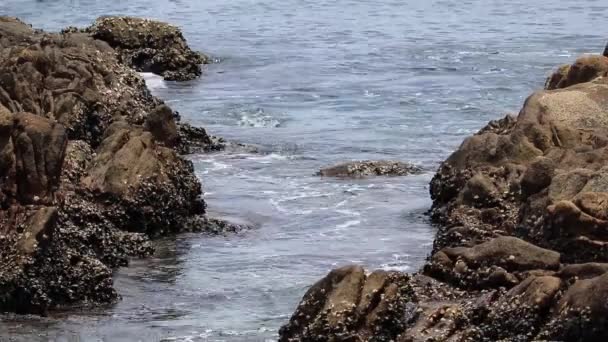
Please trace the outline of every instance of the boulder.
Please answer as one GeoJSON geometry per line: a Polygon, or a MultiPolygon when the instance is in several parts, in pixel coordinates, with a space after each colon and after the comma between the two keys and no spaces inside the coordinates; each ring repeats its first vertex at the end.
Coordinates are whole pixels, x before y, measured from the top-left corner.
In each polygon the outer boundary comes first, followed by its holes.
{"type": "Polygon", "coordinates": [[[280,329],[280,341],[325,340],[343,340],[349,336],[358,336],[362,341],[372,337],[387,340],[395,339],[406,327],[408,317],[403,315],[408,309],[406,304],[411,300],[412,290],[408,283],[410,277],[394,272],[377,271],[367,275],[361,266],[347,266],[332,271],[308,290],[289,322],[280,329]]]}
{"type": "Polygon", "coordinates": [[[402,162],[390,161],[353,161],[322,169],[316,174],[325,177],[350,177],[355,178],[373,176],[404,176],[414,174],[418,174],[422,172],[421,168],[412,164],[402,162]]]}
{"type": "Polygon", "coordinates": [[[541,248],[525,241],[514,237],[501,236],[471,247],[453,247],[443,248],[434,254],[424,268],[425,274],[447,281],[455,286],[476,289],[506,287],[510,288],[518,284],[530,272],[551,272],[557,270],[560,264],[560,254],[554,251],[541,248]]]}
{"type": "Polygon", "coordinates": [[[175,151],[156,143],[152,133],[144,130],[140,127],[132,126],[124,122],[115,122],[106,131],[107,136],[102,142],[89,168],[81,181],[83,187],[99,198],[113,198],[118,202],[112,204],[130,209],[125,213],[112,209],[107,212],[120,228],[131,231],[146,232],[150,234],[166,231],[176,231],[183,230],[187,219],[204,214],[204,202],[199,198],[202,194],[201,186],[193,171],[192,163],[179,157],[175,151]]]}
{"type": "Polygon", "coordinates": [[[520,185],[522,195],[526,197],[530,196],[539,192],[550,185],[555,172],[555,162],[549,158],[545,157],[536,157],[527,168],[523,175],[520,185]]]}
{"type": "Polygon", "coordinates": [[[21,236],[20,240],[18,242],[18,247],[24,255],[33,255],[40,246],[41,243],[48,243],[53,236],[53,232],[57,220],[58,212],[56,207],[42,207],[35,212],[29,219],[25,226],[25,229],[21,236]]]}
{"type": "Polygon", "coordinates": [[[146,129],[151,132],[152,135],[156,141],[162,143],[168,147],[172,147],[176,146],[179,140],[178,129],[175,120],[173,111],[167,105],[161,105],[150,112],[146,119],[146,129]]]}
{"type": "Polygon", "coordinates": [[[587,82],[601,76],[605,76],[608,72],[608,56],[598,55],[590,55],[578,58],[574,64],[561,66],[559,69],[548,78],[545,87],[548,90],[564,88],[577,84],[587,82]]]}
{"type": "Polygon", "coordinates": [[[201,75],[201,69],[200,64],[210,62],[209,58],[197,52],[192,51],[188,46],[181,30],[172,25],[157,21],[132,17],[107,16],[98,18],[93,25],[86,29],[92,37],[105,41],[117,50],[122,62],[141,72],[151,72],[161,75],[168,80],[184,81],[193,79],[201,75]]]}
{"type": "Polygon", "coordinates": [[[442,251],[452,259],[456,259],[460,258],[470,266],[480,267],[484,265],[499,265],[509,271],[521,271],[538,269],[551,270],[555,270],[559,268],[560,262],[560,254],[554,251],[542,248],[515,237],[507,236],[502,236],[470,248],[447,248],[442,251]]]}
{"type": "Polygon", "coordinates": [[[0,48],[29,43],[33,41],[33,37],[36,33],[34,29],[29,25],[16,18],[4,16],[0,16],[0,48]]]}
{"type": "Polygon", "coordinates": [[[65,130],[61,125],[42,117],[27,113],[11,114],[7,112],[0,114],[0,161],[0,189],[2,189],[0,200],[6,204],[10,201],[19,201],[26,204],[39,203],[48,203],[52,201],[54,192],[59,187],[59,179],[67,142],[67,136],[65,130]]]}
{"type": "Polygon", "coordinates": [[[572,264],[566,265],[556,274],[560,277],[564,279],[576,278],[577,279],[588,279],[603,275],[603,274],[608,272],[608,263],[585,263],[583,264],[572,264]]]}
{"type": "Polygon", "coordinates": [[[98,145],[104,132],[114,117],[123,117],[133,124],[144,124],[144,119],[151,110],[160,104],[160,100],[152,97],[145,85],[144,80],[136,73],[118,62],[112,51],[99,50],[95,41],[89,37],[74,41],[71,34],[67,36],[45,36],[46,41],[39,41],[26,46],[14,46],[0,51],[0,98],[0,104],[15,113],[24,111],[53,120],[63,125],[66,129],[70,140],[75,139],[86,141],[94,147],[98,145]]]}
{"type": "Polygon", "coordinates": [[[608,322],[608,307],[606,300],[608,293],[608,273],[589,279],[579,280],[574,283],[563,295],[559,302],[555,304],[554,312],[554,316],[544,329],[540,336],[545,339],[556,340],[579,341],[602,341],[608,339],[608,332],[606,329],[608,322]]]}

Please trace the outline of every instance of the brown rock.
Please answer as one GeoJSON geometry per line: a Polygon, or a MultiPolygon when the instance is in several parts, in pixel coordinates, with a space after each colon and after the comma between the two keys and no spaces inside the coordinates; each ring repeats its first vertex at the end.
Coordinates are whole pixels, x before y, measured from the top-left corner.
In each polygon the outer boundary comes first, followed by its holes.
{"type": "Polygon", "coordinates": [[[156,141],[164,144],[169,147],[174,147],[178,142],[179,138],[177,125],[176,125],[173,112],[167,105],[161,105],[149,113],[146,119],[146,127],[152,134],[156,141]]]}
{"type": "Polygon", "coordinates": [[[527,196],[537,193],[550,185],[555,171],[555,164],[551,159],[544,157],[537,157],[528,167],[524,173],[521,183],[521,187],[522,195],[527,196]]]}
{"type": "Polygon", "coordinates": [[[48,243],[48,240],[52,238],[54,229],[56,222],[58,213],[56,207],[43,207],[38,210],[28,221],[25,229],[19,242],[18,241],[19,248],[25,255],[30,256],[34,254],[39,246],[40,243],[48,243]]]}
{"type": "Polygon", "coordinates": [[[499,195],[499,193],[496,187],[489,178],[481,174],[477,174],[467,181],[467,182],[461,193],[461,197],[460,202],[475,206],[484,207],[490,206],[495,203],[496,199],[499,195]]]}
{"type": "Polygon", "coordinates": [[[367,277],[360,266],[346,266],[332,271],[324,278],[311,287],[302,300],[289,322],[280,329],[280,341],[325,340],[340,340],[347,336],[358,336],[364,340],[373,337],[381,337],[385,339],[393,339],[406,328],[407,318],[403,316],[406,309],[407,303],[411,298],[411,288],[408,284],[409,277],[394,272],[376,271],[367,277]]]}
{"type": "Polygon", "coordinates": [[[556,89],[565,88],[573,85],[590,81],[601,76],[605,76],[608,71],[608,59],[606,56],[594,55],[579,57],[574,64],[570,66],[563,66],[547,80],[546,89],[556,89]]]}
{"type": "Polygon", "coordinates": [[[176,80],[181,81],[193,79],[201,75],[200,64],[210,62],[207,57],[190,49],[187,44],[181,32],[177,27],[163,22],[131,17],[110,17],[99,17],[87,30],[93,37],[107,42],[118,51],[122,62],[142,72],[151,72],[161,75],[168,80],[176,80]]]}
{"type": "Polygon", "coordinates": [[[468,265],[503,265],[509,271],[520,271],[536,269],[545,269],[550,270],[557,269],[560,264],[560,254],[554,251],[541,248],[520,239],[513,237],[502,236],[473,247],[464,249],[456,248],[447,248],[442,251],[452,258],[461,258],[466,261],[468,265]]]}
{"type": "Polygon", "coordinates": [[[10,198],[17,199],[24,203],[47,203],[51,201],[54,191],[58,188],[60,175],[67,141],[66,133],[62,126],[42,117],[26,113],[11,114],[6,112],[0,115],[0,159],[0,187],[3,193],[0,198],[5,201],[10,198]]]}
{"type": "Polygon", "coordinates": [[[608,263],[586,263],[584,264],[572,264],[564,266],[557,274],[560,277],[565,279],[572,278],[584,279],[588,279],[603,275],[603,274],[608,272],[608,263]]]}
{"type": "Polygon", "coordinates": [[[561,281],[559,278],[551,276],[531,276],[509,291],[505,296],[505,300],[510,300],[512,298],[517,296],[522,304],[541,309],[547,308],[551,305],[554,298],[560,289],[561,285],[561,281]]]}
{"type": "Polygon", "coordinates": [[[406,163],[393,161],[354,161],[319,170],[318,175],[326,177],[355,177],[382,176],[403,176],[413,174],[418,174],[422,172],[420,168],[414,165],[406,163]]]}
{"type": "MultiPolygon", "coordinates": [[[[60,33],[44,33],[15,19],[0,17],[0,312],[43,313],[54,308],[83,303],[111,303],[119,297],[113,287],[112,270],[127,264],[130,258],[149,256],[153,250],[149,238],[163,233],[190,230],[206,230],[219,233],[241,229],[236,225],[204,217],[205,209],[200,183],[190,162],[181,158],[174,149],[185,153],[193,143],[205,145],[210,138],[203,129],[190,128],[188,139],[181,139],[178,116],[150,93],[140,75],[117,59],[115,49],[105,42],[92,38],[90,34],[74,28],[67,29],[60,33]]],[[[137,49],[140,57],[148,54],[167,69],[165,76],[189,77],[201,70],[195,62],[201,57],[189,49],[176,28],[160,27],[159,38],[137,49]]]]}

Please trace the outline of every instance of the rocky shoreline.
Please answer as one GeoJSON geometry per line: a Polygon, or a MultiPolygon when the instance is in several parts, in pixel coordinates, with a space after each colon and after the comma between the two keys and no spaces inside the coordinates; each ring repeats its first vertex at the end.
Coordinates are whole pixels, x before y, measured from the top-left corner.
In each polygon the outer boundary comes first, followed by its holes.
{"type": "MultiPolygon", "coordinates": [[[[280,329],[280,341],[605,341],[608,337],[608,220],[606,166],[608,154],[608,52],[603,55],[581,57],[573,64],[560,67],[546,82],[545,89],[529,96],[518,116],[493,121],[469,138],[442,164],[431,182],[432,219],[439,227],[429,260],[417,274],[389,271],[368,272],[358,265],[335,269],[308,290],[289,322],[280,329]]],[[[169,24],[143,19],[123,17],[101,17],[88,28],[67,28],[58,34],[39,31],[15,18],[0,17],[0,312],[45,314],[50,310],[71,306],[112,303],[120,297],[112,283],[112,272],[133,257],[146,257],[152,253],[151,238],[186,231],[231,232],[241,228],[207,216],[199,179],[184,154],[220,150],[232,145],[180,120],[179,114],[150,93],[138,72],[155,72],[168,80],[185,81],[201,76],[200,65],[211,59],[190,49],[179,29],[169,24]]],[[[318,175],[330,177],[356,177],[415,174],[421,170],[412,165],[387,161],[364,161],[337,165],[320,171],[318,175]]]]}
{"type": "Polygon", "coordinates": [[[153,251],[149,240],[157,236],[186,231],[205,231],[218,233],[239,228],[207,217],[200,182],[194,173],[192,163],[180,156],[185,153],[223,149],[225,141],[208,135],[204,130],[181,122],[178,114],[150,93],[138,71],[156,72],[169,80],[189,80],[201,75],[200,64],[209,61],[207,57],[190,49],[179,29],[169,24],[144,19],[120,17],[102,17],[86,29],[67,28],[60,33],[49,33],[34,29],[16,18],[0,17],[0,312],[45,314],[49,310],[67,306],[115,302],[119,296],[112,283],[112,270],[127,265],[129,258],[149,256],[153,251]]]}
{"type": "Polygon", "coordinates": [[[604,341],[608,339],[608,182],[606,177],[608,152],[608,55],[604,54],[580,57],[574,64],[560,67],[547,81],[545,89],[534,93],[526,101],[518,116],[493,121],[469,138],[442,164],[431,182],[432,219],[439,227],[429,259],[420,271],[414,274],[379,271],[369,273],[359,266],[349,266],[334,270],[308,290],[290,320],[280,331],[280,341],[604,341]]]}

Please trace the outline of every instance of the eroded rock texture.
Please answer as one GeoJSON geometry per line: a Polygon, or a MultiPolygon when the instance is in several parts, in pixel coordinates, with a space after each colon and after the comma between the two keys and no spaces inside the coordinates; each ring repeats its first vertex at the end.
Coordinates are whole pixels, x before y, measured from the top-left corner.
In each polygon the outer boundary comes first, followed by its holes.
{"type": "Polygon", "coordinates": [[[112,268],[127,264],[128,258],[147,256],[152,252],[149,237],[187,230],[231,230],[235,227],[206,218],[200,183],[194,173],[192,163],[180,156],[180,152],[221,148],[204,130],[181,124],[178,115],[149,92],[143,80],[131,67],[162,73],[168,78],[182,79],[200,74],[200,56],[188,48],[179,30],[167,24],[132,18],[101,18],[89,31],[67,30],[60,34],[38,31],[15,18],[0,17],[0,310],[24,313],[44,313],[49,309],[77,303],[112,302],[119,297],[112,285],[112,268]]]}
{"type": "Polygon", "coordinates": [[[184,81],[193,79],[201,75],[201,64],[210,62],[208,57],[200,53],[191,50],[181,32],[177,27],[166,23],[145,19],[130,17],[101,17],[92,26],[86,29],[94,38],[105,41],[117,51],[122,62],[142,72],[151,72],[161,75],[168,80],[184,81]]]}
{"type": "MultiPolygon", "coordinates": [[[[352,279],[366,279],[363,270],[353,267],[332,272],[308,292],[288,324],[280,332],[283,341],[555,341],[603,341],[608,339],[607,309],[608,259],[608,58],[604,56],[583,56],[572,65],[559,68],[547,81],[545,89],[530,95],[517,117],[509,116],[492,122],[468,139],[441,165],[430,186],[433,203],[431,215],[439,227],[431,255],[421,271],[411,276],[395,275],[386,282],[409,290],[393,304],[403,309],[385,313],[385,319],[396,323],[387,327],[363,330],[346,318],[338,317],[324,304],[333,301],[333,307],[356,307],[357,302],[340,294],[363,288],[359,283],[337,280],[347,269],[352,279]]],[[[365,322],[372,315],[354,315],[356,322],[365,322]]]]}
{"type": "Polygon", "coordinates": [[[352,161],[325,168],[320,170],[317,175],[325,177],[357,178],[373,176],[404,176],[414,174],[418,174],[422,172],[421,168],[415,165],[403,162],[393,161],[352,161]]]}

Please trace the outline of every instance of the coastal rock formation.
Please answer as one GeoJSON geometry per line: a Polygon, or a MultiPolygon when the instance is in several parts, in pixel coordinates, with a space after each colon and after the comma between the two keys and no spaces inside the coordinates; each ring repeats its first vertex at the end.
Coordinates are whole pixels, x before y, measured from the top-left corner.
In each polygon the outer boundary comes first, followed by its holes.
{"type": "Polygon", "coordinates": [[[413,174],[418,174],[422,172],[421,168],[412,164],[394,161],[353,161],[326,168],[320,170],[317,175],[325,177],[330,177],[355,178],[373,176],[403,176],[413,174]]]}
{"type": "MultiPolygon", "coordinates": [[[[583,56],[570,66],[561,67],[547,80],[546,89],[531,94],[517,117],[508,116],[490,123],[465,141],[439,168],[429,187],[433,203],[430,215],[439,226],[431,255],[420,272],[412,275],[393,275],[399,288],[408,288],[407,294],[391,304],[402,309],[386,312],[384,319],[396,323],[390,327],[367,330],[359,328],[370,316],[365,314],[337,316],[325,303],[339,301],[333,307],[353,309],[362,299],[363,280],[343,281],[338,277],[345,269],[332,272],[307,293],[289,322],[281,331],[282,341],[539,341],[603,341],[608,339],[606,300],[608,285],[608,168],[608,58],[604,56],[583,56]],[[342,293],[358,293],[347,298],[342,293]]],[[[351,278],[364,279],[366,272],[350,266],[351,278]]]]}
{"type": "Polygon", "coordinates": [[[78,303],[109,303],[119,298],[112,284],[112,269],[127,264],[129,258],[146,256],[153,252],[149,237],[181,231],[206,230],[215,233],[234,230],[238,227],[206,217],[201,185],[194,173],[192,163],[179,155],[196,149],[207,150],[222,148],[222,144],[202,130],[180,123],[178,114],[149,93],[144,81],[131,67],[152,68],[169,78],[184,79],[200,75],[200,56],[189,49],[178,29],[167,24],[130,18],[100,18],[90,31],[66,30],[62,33],[48,33],[34,29],[17,19],[0,16],[0,311],[43,314],[50,309],[78,303]]]}
{"type": "Polygon", "coordinates": [[[588,82],[598,77],[605,76],[608,72],[608,56],[592,55],[584,56],[576,60],[574,64],[561,66],[553,75],[548,78],[545,87],[550,90],[563,88],[580,83],[588,82]]]}
{"type": "Polygon", "coordinates": [[[281,341],[302,340],[346,340],[353,335],[363,340],[373,337],[377,339],[392,340],[404,329],[411,318],[404,314],[410,309],[407,305],[412,299],[412,290],[408,282],[408,275],[392,272],[379,271],[366,275],[364,269],[358,266],[351,266],[334,270],[327,276],[311,287],[304,297],[289,323],[281,329],[281,341]]]}
{"type": "Polygon", "coordinates": [[[117,51],[121,62],[141,72],[151,72],[161,75],[167,80],[185,81],[193,79],[201,75],[201,64],[211,62],[208,57],[200,53],[191,50],[181,32],[177,27],[166,23],[145,19],[130,17],[101,17],[90,27],[85,30],[94,38],[105,41],[117,51]]]}

